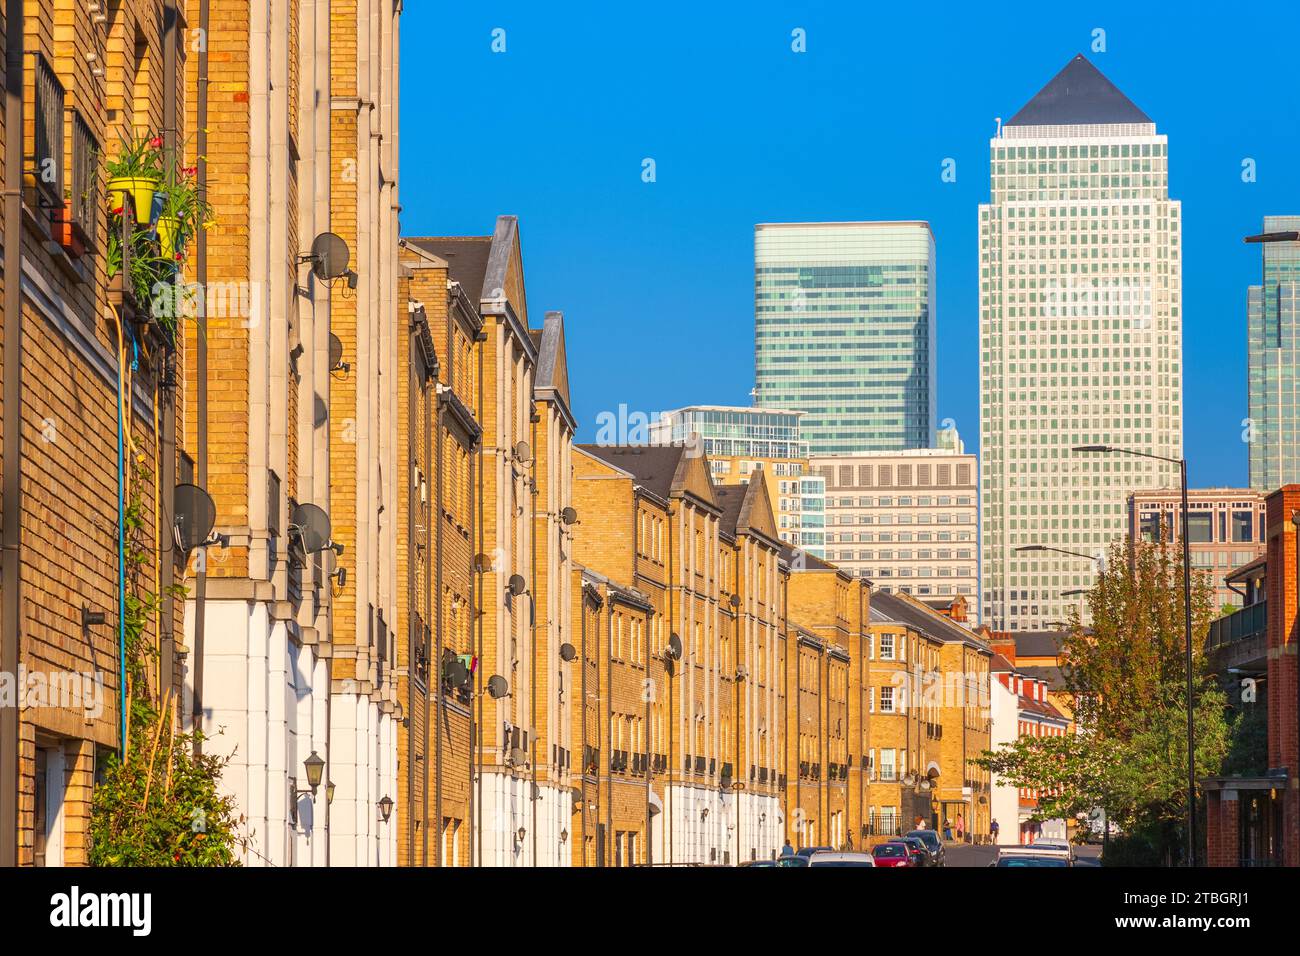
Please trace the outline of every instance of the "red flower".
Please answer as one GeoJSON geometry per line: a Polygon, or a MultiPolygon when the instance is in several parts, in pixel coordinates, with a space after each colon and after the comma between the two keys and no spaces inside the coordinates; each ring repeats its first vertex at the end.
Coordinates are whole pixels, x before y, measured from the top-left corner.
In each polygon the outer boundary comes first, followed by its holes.
{"type": "Polygon", "coordinates": [[[149,141],[149,145],[154,148],[159,148],[163,145],[163,141],[162,137],[154,137],[149,141]]]}
{"type": "Polygon", "coordinates": [[[181,253],[177,253],[175,256],[175,260],[179,262],[184,261],[184,255],[181,253]]]}

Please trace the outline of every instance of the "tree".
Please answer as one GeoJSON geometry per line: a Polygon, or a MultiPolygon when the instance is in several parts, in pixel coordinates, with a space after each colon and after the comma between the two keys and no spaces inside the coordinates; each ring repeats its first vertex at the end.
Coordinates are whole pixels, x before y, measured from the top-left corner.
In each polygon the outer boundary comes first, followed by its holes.
{"type": "MultiPolygon", "coordinates": [[[[1186,813],[1186,675],[1182,554],[1167,542],[1115,542],[1088,598],[1092,626],[1084,627],[1076,610],[1061,648],[1063,678],[1073,697],[1078,736],[1021,740],[983,758],[992,773],[1016,786],[1040,790],[1040,818],[1072,817],[1102,807],[1111,821],[1153,843],[1169,860],[1181,844],[1186,813]]],[[[1200,575],[1192,576],[1194,738],[1198,776],[1218,773],[1227,751],[1229,734],[1225,696],[1209,670],[1203,644],[1214,610],[1211,585],[1200,575]]]]}

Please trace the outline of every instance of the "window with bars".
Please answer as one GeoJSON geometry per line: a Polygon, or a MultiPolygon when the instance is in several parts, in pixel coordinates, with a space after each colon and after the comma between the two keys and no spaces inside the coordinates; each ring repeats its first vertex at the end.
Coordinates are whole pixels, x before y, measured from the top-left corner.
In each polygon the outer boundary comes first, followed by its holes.
{"type": "Polygon", "coordinates": [[[36,190],[38,207],[62,210],[64,202],[64,88],[50,64],[38,50],[29,53],[32,74],[30,86],[33,91],[32,135],[29,158],[31,165],[28,172],[32,175],[36,190]]]}

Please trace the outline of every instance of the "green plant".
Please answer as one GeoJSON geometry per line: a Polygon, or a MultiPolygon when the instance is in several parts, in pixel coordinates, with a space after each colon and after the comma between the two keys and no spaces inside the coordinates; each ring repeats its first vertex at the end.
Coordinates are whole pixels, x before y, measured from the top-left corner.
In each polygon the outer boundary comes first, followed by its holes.
{"type": "MultiPolygon", "coordinates": [[[[149,685],[150,662],[155,658],[147,627],[149,618],[159,612],[160,596],[139,586],[148,552],[139,540],[146,524],[138,494],[127,507],[123,533],[127,536],[126,556],[131,586],[125,598],[124,616],[126,653],[121,689],[127,708],[128,738],[125,753],[110,757],[93,794],[90,859],[96,866],[238,866],[237,848],[242,846],[234,802],[220,793],[218,785],[226,760],[212,755],[193,756],[193,736],[174,731],[176,699],[157,700],[149,685]]],[[[173,588],[173,593],[185,594],[183,588],[173,588]]]]}
{"type": "Polygon", "coordinates": [[[105,164],[110,179],[136,177],[160,181],[164,179],[164,167],[161,137],[146,135],[137,139],[123,142],[116,155],[105,164]]]}

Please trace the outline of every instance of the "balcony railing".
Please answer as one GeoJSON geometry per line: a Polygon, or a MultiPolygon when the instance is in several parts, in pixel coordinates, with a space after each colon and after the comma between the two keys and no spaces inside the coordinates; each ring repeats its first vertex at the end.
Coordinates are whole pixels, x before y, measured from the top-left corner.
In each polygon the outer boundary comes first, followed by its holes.
{"type": "Polygon", "coordinates": [[[100,145],[79,111],[72,110],[72,141],[71,198],[73,223],[81,229],[86,242],[93,245],[97,238],[98,220],[102,203],[99,194],[99,171],[100,145]]]}
{"type": "Polygon", "coordinates": [[[1265,633],[1267,625],[1267,600],[1244,608],[1212,622],[1207,635],[1205,647],[1207,651],[1239,641],[1261,636],[1265,633]]]}
{"type": "Polygon", "coordinates": [[[63,179],[65,135],[64,137],[65,90],[50,64],[39,51],[32,51],[34,108],[33,112],[32,171],[37,192],[37,205],[49,209],[62,209],[64,201],[63,179]]]}

